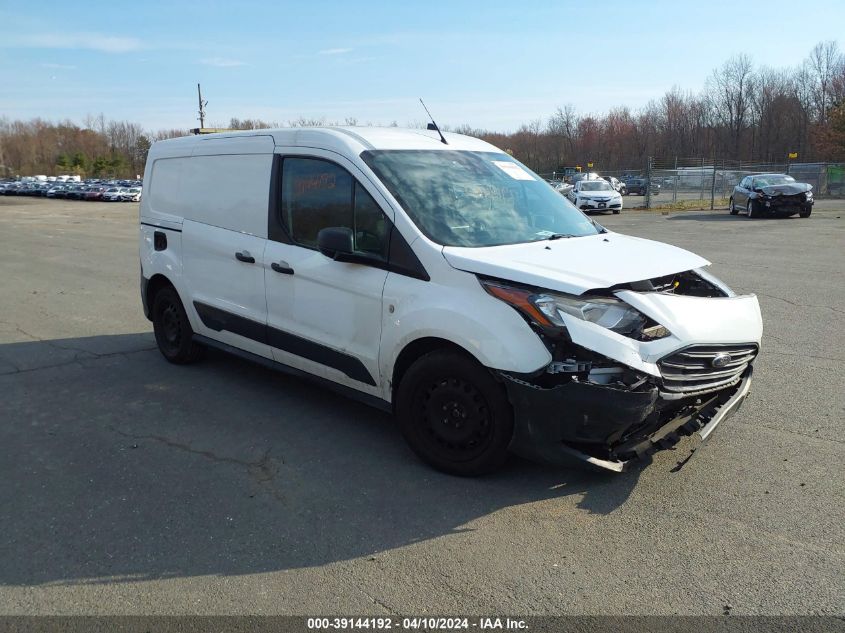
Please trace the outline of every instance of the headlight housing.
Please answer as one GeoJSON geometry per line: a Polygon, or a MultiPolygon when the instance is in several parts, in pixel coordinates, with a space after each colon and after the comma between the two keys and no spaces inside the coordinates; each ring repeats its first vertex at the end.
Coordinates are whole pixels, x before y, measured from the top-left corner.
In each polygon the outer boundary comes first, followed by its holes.
{"type": "Polygon", "coordinates": [[[652,340],[665,337],[670,334],[666,328],[651,321],[647,317],[631,306],[616,298],[589,296],[575,296],[556,292],[532,289],[510,285],[500,281],[480,279],[481,284],[489,294],[509,304],[542,328],[565,329],[564,314],[601,326],[622,335],[641,340],[652,340]]]}

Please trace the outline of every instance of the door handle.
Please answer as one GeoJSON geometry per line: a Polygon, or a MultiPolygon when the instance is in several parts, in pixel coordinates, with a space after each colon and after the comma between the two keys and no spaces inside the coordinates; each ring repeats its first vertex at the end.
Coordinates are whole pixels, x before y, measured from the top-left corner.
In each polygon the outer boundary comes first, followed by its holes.
{"type": "Polygon", "coordinates": [[[275,271],[279,273],[293,275],[295,270],[289,266],[286,261],[278,262],[279,263],[273,262],[270,267],[275,271]]]}
{"type": "Polygon", "coordinates": [[[246,263],[255,263],[255,258],[247,251],[235,252],[235,258],[239,261],[246,263]]]}

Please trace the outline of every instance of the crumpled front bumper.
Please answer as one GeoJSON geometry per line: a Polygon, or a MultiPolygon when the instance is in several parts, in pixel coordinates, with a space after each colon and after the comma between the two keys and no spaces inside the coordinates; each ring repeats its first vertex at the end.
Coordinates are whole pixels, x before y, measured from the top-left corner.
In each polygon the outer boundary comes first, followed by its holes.
{"type": "Polygon", "coordinates": [[[515,432],[511,448],[517,454],[554,463],[568,463],[574,459],[617,472],[623,472],[635,461],[676,443],[682,435],[696,434],[701,441],[707,440],[720,423],[736,412],[749,394],[753,367],[749,366],[738,384],[685,402],[669,401],[661,398],[657,386],[634,391],[612,386],[574,381],[550,388],[539,387],[505,373],[501,374],[515,412],[515,432]]]}
{"type": "Polygon", "coordinates": [[[587,199],[581,199],[579,206],[579,209],[587,211],[602,211],[616,209],[621,209],[622,205],[621,200],[617,200],[611,199],[603,202],[587,199]]]}

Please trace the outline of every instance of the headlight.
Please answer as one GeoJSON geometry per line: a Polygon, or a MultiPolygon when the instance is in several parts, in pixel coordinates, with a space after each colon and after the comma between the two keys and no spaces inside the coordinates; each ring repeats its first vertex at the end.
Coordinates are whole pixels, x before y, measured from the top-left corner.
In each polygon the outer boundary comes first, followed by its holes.
{"type": "Polygon", "coordinates": [[[628,333],[641,328],[645,324],[645,319],[638,311],[617,299],[605,298],[576,297],[553,293],[543,293],[530,296],[530,300],[549,321],[555,325],[561,327],[566,326],[562,315],[567,314],[596,324],[619,333],[628,333]]]}
{"type": "Polygon", "coordinates": [[[812,198],[813,196],[813,194],[811,190],[808,190],[805,194],[806,198],[812,198]]]}
{"type": "Polygon", "coordinates": [[[648,318],[629,305],[615,298],[568,295],[549,291],[539,291],[511,286],[501,282],[490,280],[480,280],[486,291],[493,296],[507,303],[541,326],[551,328],[565,328],[564,314],[594,323],[617,333],[634,338],[651,340],[669,335],[669,331],[662,327],[646,327],[649,323],[648,318]],[[649,331],[644,334],[644,328],[649,331]]]}

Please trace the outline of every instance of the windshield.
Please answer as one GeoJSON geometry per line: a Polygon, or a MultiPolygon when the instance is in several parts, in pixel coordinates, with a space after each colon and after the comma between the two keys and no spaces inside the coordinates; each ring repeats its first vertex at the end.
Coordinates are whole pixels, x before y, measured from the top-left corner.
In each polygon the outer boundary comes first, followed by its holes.
{"type": "Polygon", "coordinates": [[[601,180],[603,181],[582,181],[581,186],[581,191],[609,191],[613,189],[608,182],[601,180]]]}
{"type": "Polygon", "coordinates": [[[505,153],[440,150],[374,150],[362,153],[362,158],[373,170],[421,231],[434,242],[447,246],[481,247],[543,240],[555,235],[577,236],[593,235],[600,232],[591,221],[544,181],[505,153]]]}
{"type": "Polygon", "coordinates": [[[786,175],[771,175],[769,176],[756,177],[754,180],[755,185],[761,187],[794,183],[795,179],[793,177],[786,175]]]}

